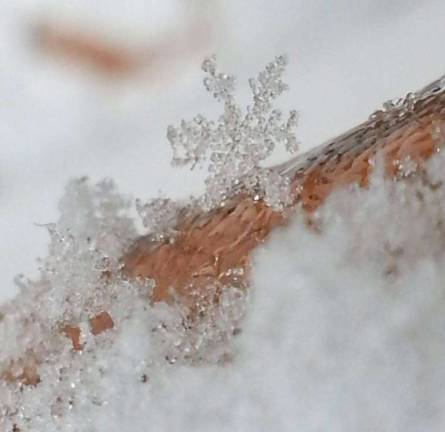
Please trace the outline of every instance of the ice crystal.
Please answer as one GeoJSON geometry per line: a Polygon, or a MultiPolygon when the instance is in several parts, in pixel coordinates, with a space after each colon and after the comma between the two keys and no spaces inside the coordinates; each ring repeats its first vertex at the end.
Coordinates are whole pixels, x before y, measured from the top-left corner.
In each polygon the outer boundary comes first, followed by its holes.
{"type": "Polygon", "coordinates": [[[403,160],[394,160],[393,165],[396,167],[397,171],[397,176],[400,177],[408,177],[412,175],[417,172],[418,168],[418,164],[409,156],[405,156],[403,160]]]}
{"type": "Polygon", "coordinates": [[[413,108],[415,104],[418,99],[418,95],[415,93],[408,93],[405,97],[392,100],[388,100],[383,103],[382,109],[376,111],[370,115],[370,120],[380,120],[384,121],[388,125],[395,124],[399,118],[410,114],[413,112],[413,108]]]}
{"type": "Polygon", "coordinates": [[[299,146],[294,131],[298,122],[297,111],[292,111],[285,120],[281,111],[273,108],[272,102],[289,87],[281,80],[287,61],[285,56],[279,56],[260,73],[257,78],[250,78],[249,83],[254,100],[244,111],[234,98],[235,78],[218,70],[214,56],[204,61],[202,68],[207,75],[204,81],[205,89],[224,105],[224,113],[215,121],[209,120],[200,114],[190,121],[182,121],[179,127],[168,126],[167,136],[173,149],[173,165],[194,167],[207,160],[209,173],[206,179],[206,192],[203,202],[206,207],[212,207],[223,204],[228,197],[236,190],[243,189],[258,199],[264,199],[267,204],[278,209],[289,203],[290,197],[289,180],[284,176],[278,175],[262,165],[269,157],[277,146],[284,145],[287,151],[294,154],[299,146]]]}
{"type": "Polygon", "coordinates": [[[153,236],[154,240],[162,240],[168,237],[172,239],[175,233],[174,228],[176,224],[178,215],[180,211],[179,205],[171,199],[158,197],[143,204],[140,199],[136,200],[136,208],[142,220],[143,224],[153,236]]]}

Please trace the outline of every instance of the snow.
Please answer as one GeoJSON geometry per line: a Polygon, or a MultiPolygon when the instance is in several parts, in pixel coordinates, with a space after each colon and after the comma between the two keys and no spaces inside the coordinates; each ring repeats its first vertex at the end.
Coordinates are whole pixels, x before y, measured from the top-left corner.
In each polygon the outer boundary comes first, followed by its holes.
{"type": "MultiPolygon", "coordinates": [[[[414,181],[396,185],[376,175],[368,191],[349,189],[335,193],[317,215],[320,233],[309,231],[299,216],[256,251],[253,264],[252,287],[247,297],[229,287],[226,300],[195,328],[184,330],[181,305],[149,305],[142,299],[152,287],[150,281],[124,281],[117,273],[119,255],[137,234],[132,201],[118,194],[108,180],[95,187],[85,180],[69,182],[58,213],[55,204],[69,178],[87,174],[94,178],[113,177],[121,190],[144,199],[153,197],[160,188],[168,197],[179,198],[202,191],[202,173],[173,172],[168,166],[170,155],[165,136],[165,127],[190,111],[213,112],[201,90],[200,76],[186,70],[170,83],[151,85],[144,81],[104,84],[86,73],[70,71],[30,53],[24,38],[26,20],[41,6],[55,11],[59,6],[43,1],[6,3],[1,20],[1,45],[9,61],[0,72],[4,98],[1,125],[5,143],[0,150],[0,228],[5,256],[0,265],[3,300],[17,292],[11,278],[19,272],[35,275],[35,256],[43,256],[40,281],[21,281],[22,297],[4,305],[0,327],[1,361],[19,358],[29,347],[47,360],[38,368],[42,383],[19,390],[10,384],[0,390],[0,421],[18,422],[22,432],[151,430],[236,431],[411,431],[444,429],[444,272],[443,223],[445,190],[414,181]],[[87,318],[106,308],[114,321],[114,329],[92,338],[87,318]],[[80,324],[83,352],[73,352],[68,339],[53,328],[61,322],[80,324]],[[34,222],[46,224],[58,220],[58,224],[36,228],[34,222]],[[105,284],[101,272],[110,270],[112,274],[105,284]],[[46,253],[49,229],[50,255],[46,253]]],[[[227,70],[236,71],[240,83],[279,52],[289,53],[292,102],[302,112],[300,138],[306,149],[364,119],[381,101],[416,88],[441,75],[442,13],[445,5],[438,1],[370,1],[356,2],[341,0],[330,6],[324,1],[241,2],[214,3],[226,13],[211,44],[227,70]]],[[[97,16],[89,2],[78,2],[76,14],[88,14],[106,29],[138,18],[136,42],[145,27],[139,8],[128,7],[124,14],[97,16]]],[[[444,156],[441,152],[430,162],[430,182],[443,181],[444,156]]],[[[173,11],[159,12],[165,18],[173,11]]]]}
{"type": "MultiPolygon", "coordinates": [[[[126,281],[118,273],[118,256],[136,234],[132,220],[126,217],[126,203],[108,182],[92,187],[85,180],[70,184],[62,204],[62,216],[57,225],[51,227],[51,253],[43,263],[41,281],[25,283],[20,297],[2,311],[5,317],[0,326],[3,347],[0,360],[19,359],[24,351],[46,360],[37,367],[41,382],[36,386],[5,385],[0,393],[0,417],[7,431],[16,423],[22,431],[120,431],[125,430],[266,431],[273,427],[281,431],[397,431],[442,430],[445,425],[443,389],[445,382],[445,352],[444,279],[445,259],[443,218],[445,214],[444,153],[439,151],[429,163],[428,176],[411,175],[405,182],[383,181],[378,164],[367,191],[352,187],[334,193],[316,215],[317,231],[309,230],[301,214],[295,213],[289,226],[278,229],[254,254],[251,286],[246,297],[239,289],[228,286],[220,305],[208,308],[192,326],[183,326],[187,312],[181,304],[147,304],[146,297],[151,288],[151,281],[126,281]],[[88,326],[88,318],[106,309],[114,321],[113,329],[93,337],[88,326]],[[56,328],[61,321],[80,326],[83,351],[72,351],[69,341],[56,328]],[[102,276],[104,269],[110,273],[105,282],[102,276]]],[[[14,366],[20,374],[21,365],[14,366]]]]}

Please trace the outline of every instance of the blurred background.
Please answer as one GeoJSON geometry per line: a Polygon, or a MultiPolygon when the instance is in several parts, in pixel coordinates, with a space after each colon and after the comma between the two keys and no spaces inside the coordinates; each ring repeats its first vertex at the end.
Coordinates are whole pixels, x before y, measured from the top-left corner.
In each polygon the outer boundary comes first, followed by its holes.
{"type": "Polygon", "coordinates": [[[302,150],[309,149],[361,122],[384,101],[417,89],[445,73],[445,59],[442,53],[445,30],[445,2],[441,0],[245,0],[128,0],[121,2],[106,0],[8,0],[0,2],[0,47],[2,62],[0,69],[0,236],[1,240],[0,281],[0,301],[12,297],[16,291],[12,278],[20,272],[35,278],[38,268],[37,257],[46,255],[47,231],[38,225],[57,220],[57,203],[69,178],[87,175],[94,181],[107,177],[115,178],[121,192],[146,200],[161,192],[171,197],[182,198],[201,191],[204,173],[173,170],[170,166],[171,152],[165,135],[166,127],[200,112],[211,117],[221,112],[218,104],[204,92],[200,65],[204,56],[216,53],[221,69],[238,75],[238,95],[244,105],[249,102],[248,77],[253,76],[278,54],[287,53],[290,63],[285,79],[292,88],[277,104],[284,109],[296,108],[301,116],[299,135],[302,150]]]}

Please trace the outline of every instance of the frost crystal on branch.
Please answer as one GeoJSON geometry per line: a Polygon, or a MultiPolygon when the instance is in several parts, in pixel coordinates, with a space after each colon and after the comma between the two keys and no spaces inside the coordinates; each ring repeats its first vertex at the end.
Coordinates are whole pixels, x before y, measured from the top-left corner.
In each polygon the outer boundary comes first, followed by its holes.
{"type": "Polygon", "coordinates": [[[260,73],[257,78],[250,78],[249,83],[254,100],[245,111],[237,104],[234,96],[235,78],[218,70],[214,56],[203,61],[202,68],[207,75],[204,80],[205,89],[216,99],[224,103],[224,112],[216,121],[208,120],[200,114],[190,121],[182,121],[179,127],[168,126],[167,136],[173,150],[173,165],[194,167],[203,162],[207,162],[209,174],[206,180],[206,193],[203,199],[203,205],[210,208],[223,204],[234,190],[244,189],[257,199],[264,199],[267,204],[278,209],[289,203],[290,197],[290,188],[289,179],[279,175],[271,169],[261,166],[269,157],[277,146],[284,145],[285,149],[291,153],[297,152],[298,142],[294,131],[298,123],[297,111],[291,111],[287,119],[283,119],[282,111],[272,108],[272,102],[289,87],[281,80],[287,61],[285,56],[279,56],[260,73]]]}
{"type": "Polygon", "coordinates": [[[148,228],[150,233],[154,236],[156,240],[161,240],[166,237],[174,234],[174,227],[176,224],[179,208],[178,204],[171,199],[158,197],[158,198],[153,199],[144,204],[138,199],[136,202],[136,208],[142,220],[143,225],[148,228]]]}

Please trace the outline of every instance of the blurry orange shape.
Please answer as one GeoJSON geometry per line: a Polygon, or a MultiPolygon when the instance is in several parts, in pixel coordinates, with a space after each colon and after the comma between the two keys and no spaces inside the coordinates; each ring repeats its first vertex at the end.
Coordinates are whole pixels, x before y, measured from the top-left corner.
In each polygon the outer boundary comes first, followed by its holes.
{"type": "Polygon", "coordinates": [[[60,26],[48,24],[36,26],[35,32],[36,40],[38,46],[54,56],[67,58],[76,64],[87,66],[103,74],[116,76],[123,75],[127,75],[136,71],[141,67],[141,59],[127,47],[120,46],[96,35],[84,33],[75,30],[65,29],[60,26]]]}

